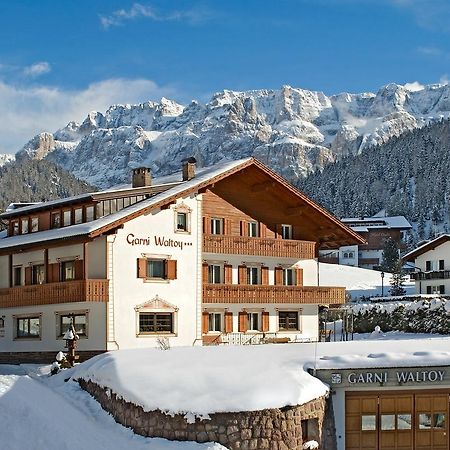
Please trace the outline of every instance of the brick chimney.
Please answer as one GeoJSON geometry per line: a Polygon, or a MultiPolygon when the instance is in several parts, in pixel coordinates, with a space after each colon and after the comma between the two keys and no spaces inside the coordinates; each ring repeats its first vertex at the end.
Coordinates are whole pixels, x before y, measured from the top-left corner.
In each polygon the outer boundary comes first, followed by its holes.
{"type": "Polygon", "coordinates": [[[132,177],[132,187],[135,188],[140,187],[151,186],[152,182],[151,171],[150,173],[150,168],[142,167],[134,169],[133,168],[132,177]]]}
{"type": "Polygon", "coordinates": [[[190,157],[183,160],[182,161],[182,176],[183,176],[182,180],[184,181],[188,181],[194,178],[195,178],[196,164],[196,160],[194,157],[190,157]]]}

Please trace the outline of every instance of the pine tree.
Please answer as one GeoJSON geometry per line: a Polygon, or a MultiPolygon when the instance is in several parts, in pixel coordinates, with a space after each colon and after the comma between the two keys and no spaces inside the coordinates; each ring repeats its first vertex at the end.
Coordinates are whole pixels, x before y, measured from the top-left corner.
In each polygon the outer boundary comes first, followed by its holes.
{"type": "Polygon", "coordinates": [[[397,242],[390,238],[385,241],[382,256],[382,260],[381,269],[384,271],[393,273],[394,272],[399,261],[399,250],[397,242]]]}
{"type": "Polygon", "coordinates": [[[404,288],[405,278],[405,274],[403,270],[401,260],[398,260],[392,272],[392,277],[390,282],[391,286],[389,293],[393,296],[401,296],[406,294],[406,290],[404,288]]]}

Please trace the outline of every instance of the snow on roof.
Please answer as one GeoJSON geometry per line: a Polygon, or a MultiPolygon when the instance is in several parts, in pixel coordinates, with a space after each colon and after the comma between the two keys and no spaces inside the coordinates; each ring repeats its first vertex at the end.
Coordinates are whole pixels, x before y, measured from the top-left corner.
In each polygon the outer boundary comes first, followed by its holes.
{"type": "Polygon", "coordinates": [[[372,228],[388,228],[411,229],[412,227],[408,220],[403,216],[391,216],[383,217],[375,216],[373,217],[366,217],[342,218],[341,221],[347,225],[354,229],[357,227],[362,227],[364,226],[372,228]]]}
{"type": "Polygon", "coordinates": [[[409,261],[413,260],[418,256],[428,251],[433,249],[442,244],[450,240],[450,234],[443,234],[430,241],[424,243],[415,249],[405,254],[402,258],[405,261],[409,261]]]}
{"type": "MultiPolygon", "coordinates": [[[[47,230],[36,233],[0,238],[0,249],[4,249],[13,247],[58,239],[64,239],[86,235],[94,231],[126,217],[131,214],[151,207],[161,201],[172,196],[180,194],[227,171],[232,169],[252,159],[247,157],[246,159],[235,161],[230,161],[205,168],[200,171],[196,177],[190,180],[176,185],[147,199],[134,204],[117,212],[90,222],[79,224],[57,229],[47,230]]],[[[48,206],[55,202],[47,202],[48,206]]]]}
{"type": "MultiPolygon", "coordinates": [[[[248,411],[302,404],[327,394],[329,387],[308,373],[307,369],[343,369],[350,368],[450,366],[449,338],[430,338],[425,339],[391,340],[366,339],[359,341],[301,344],[246,346],[198,347],[176,347],[165,351],[157,349],[143,349],[121,350],[99,355],[77,366],[69,372],[73,379],[86,379],[110,389],[125,400],[141,406],[146,410],[160,409],[168,413],[192,414],[203,417],[216,412],[248,411]]],[[[67,379],[68,372],[59,375],[67,379]]]]}

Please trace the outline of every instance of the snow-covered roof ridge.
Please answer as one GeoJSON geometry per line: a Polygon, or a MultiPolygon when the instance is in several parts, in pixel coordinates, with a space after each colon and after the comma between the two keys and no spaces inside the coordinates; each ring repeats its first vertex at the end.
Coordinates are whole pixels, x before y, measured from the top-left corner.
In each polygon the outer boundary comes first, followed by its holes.
{"type": "Polygon", "coordinates": [[[450,234],[441,234],[441,235],[425,243],[405,254],[402,258],[403,261],[414,261],[415,258],[428,251],[433,249],[446,242],[450,239],[450,234]]]}
{"type": "Polygon", "coordinates": [[[342,222],[353,228],[392,228],[407,229],[411,229],[412,227],[408,220],[403,216],[374,216],[372,217],[363,217],[341,218],[342,222]]]}

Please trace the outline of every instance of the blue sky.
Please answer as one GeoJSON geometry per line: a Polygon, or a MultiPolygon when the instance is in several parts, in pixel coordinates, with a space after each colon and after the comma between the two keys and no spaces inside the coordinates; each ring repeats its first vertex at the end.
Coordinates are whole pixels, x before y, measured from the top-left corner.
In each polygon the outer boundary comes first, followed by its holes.
{"type": "Polygon", "coordinates": [[[374,91],[388,82],[425,84],[446,81],[450,73],[450,0],[229,0],[215,1],[151,0],[127,1],[105,0],[94,1],[0,0],[0,149],[0,153],[14,153],[34,134],[43,130],[54,131],[71,120],[81,121],[89,110],[103,110],[113,103],[133,103],[167,96],[185,104],[193,98],[205,101],[215,92],[224,89],[240,90],[279,87],[285,84],[327,93],[374,91]]]}

